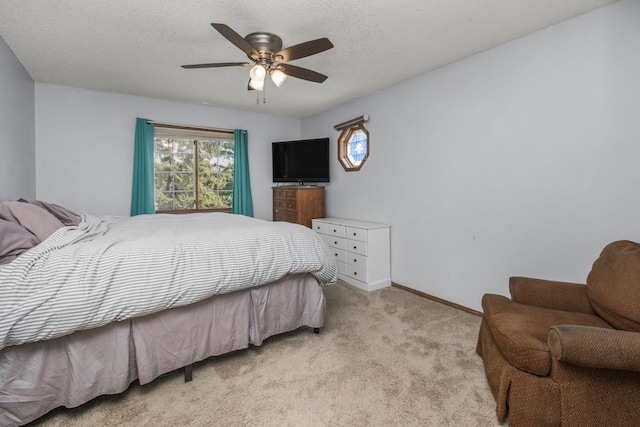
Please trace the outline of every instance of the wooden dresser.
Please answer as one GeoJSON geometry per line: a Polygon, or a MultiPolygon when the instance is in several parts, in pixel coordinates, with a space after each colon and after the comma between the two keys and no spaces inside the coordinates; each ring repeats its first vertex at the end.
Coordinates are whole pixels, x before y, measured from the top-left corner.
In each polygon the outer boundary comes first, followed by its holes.
{"type": "Polygon", "coordinates": [[[325,188],[322,186],[276,186],[272,187],[273,193],[273,221],[284,221],[301,224],[311,228],[313,218],[322,218],[325,214],[325,188]]]}

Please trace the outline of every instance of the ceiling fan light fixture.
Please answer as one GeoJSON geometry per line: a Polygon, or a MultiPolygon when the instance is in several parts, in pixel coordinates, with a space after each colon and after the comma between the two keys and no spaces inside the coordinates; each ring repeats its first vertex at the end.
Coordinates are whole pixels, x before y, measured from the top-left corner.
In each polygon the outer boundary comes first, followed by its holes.
{"type": "Polygon", "coordinates": [[[251,66],[250,77],[247,87],[250,90],[264,91],[266,75],[269,74],[274,84],[279,87],[284,83],[288,76],[312,82],[322,83],[326,80],[327,76],[309,69],[288,64],[289,61],[303,58],[323,52],[335,46],[325,37],[301,43],[282,49],[282,39],[275,34],[263,32],[255,32],[243,37],[227,25],[219,23],[211,23],[212,27],[226,39],[246,54],[253,63],[247,62],[225,62],[185,65],[181,66],[186,69],[213,68],[236,66],[251,66]]]}
{"type": "Polygon", "coordinates": [[[265,80],[263,75],[262,79],[251,78],[249,82],[249,85],[252,89],[260,91],[264,89],[264,86],[265,80]]]}
{"type": "Polygon", "coordinates": [[[279,69],[275,69],[270,72],[270,74],[271,78],[274,84],[278,87],[279,87],[284,83],[287,78],[287,75],[279,69]]]}
{"type": "Polygon", "coordinates": [[[250,76],[252,80],[260,80],[264,81],[266,74],[266,72],[265,67],[260,64],[256,64],[251,68],[250,72],[250,76]]]}

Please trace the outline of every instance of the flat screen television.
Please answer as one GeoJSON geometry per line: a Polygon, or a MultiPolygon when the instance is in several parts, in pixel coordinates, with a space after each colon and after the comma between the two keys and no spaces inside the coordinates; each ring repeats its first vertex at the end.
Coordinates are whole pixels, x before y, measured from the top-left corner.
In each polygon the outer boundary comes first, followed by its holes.
{"type": "Polygon", "coordinates": [[[301,185],[305,183],[330,182],[329,138],[317,138],[315,139],[310,139],[274,142],[272,144],[272,156],[273,182],[295,182],[301,185]]]}

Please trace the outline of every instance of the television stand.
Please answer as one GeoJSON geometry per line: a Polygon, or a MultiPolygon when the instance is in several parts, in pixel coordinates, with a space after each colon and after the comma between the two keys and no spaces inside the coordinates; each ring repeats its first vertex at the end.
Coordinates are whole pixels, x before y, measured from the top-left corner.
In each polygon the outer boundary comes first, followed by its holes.
{"type": "Polygon", "coordinates": [[[289,186],[276,186],[272,187],[273,193],[273,221],[283,221],[301,224],[311,228],[311,220],[315,218],[323,218],[325,215],[325,186],[320,186],[287,185],[289,186]]]}

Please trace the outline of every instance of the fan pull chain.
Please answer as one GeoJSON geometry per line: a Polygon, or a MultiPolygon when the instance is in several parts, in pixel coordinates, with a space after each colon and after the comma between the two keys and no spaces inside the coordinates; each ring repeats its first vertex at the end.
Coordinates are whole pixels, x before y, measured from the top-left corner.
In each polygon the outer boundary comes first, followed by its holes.
{"type": "MultiPolygon", "coordinates": [[[[258,105],[260,104],[259,93],[260,91],[256,90],[256,104],[258,105]]],[[[266,95],[264,93],[264,89],[263,92],[263,104],[267,103],[266,102],[266,95]]]]}
{"type": "Polygon", "coordinates": [[[262,90],[256,90],[256,104],[259,105],[260,103],[260,98],[259,100],[260,92],[263,92],[263,104],[266,104],[266,85],[265,85],[262,90]]]}

